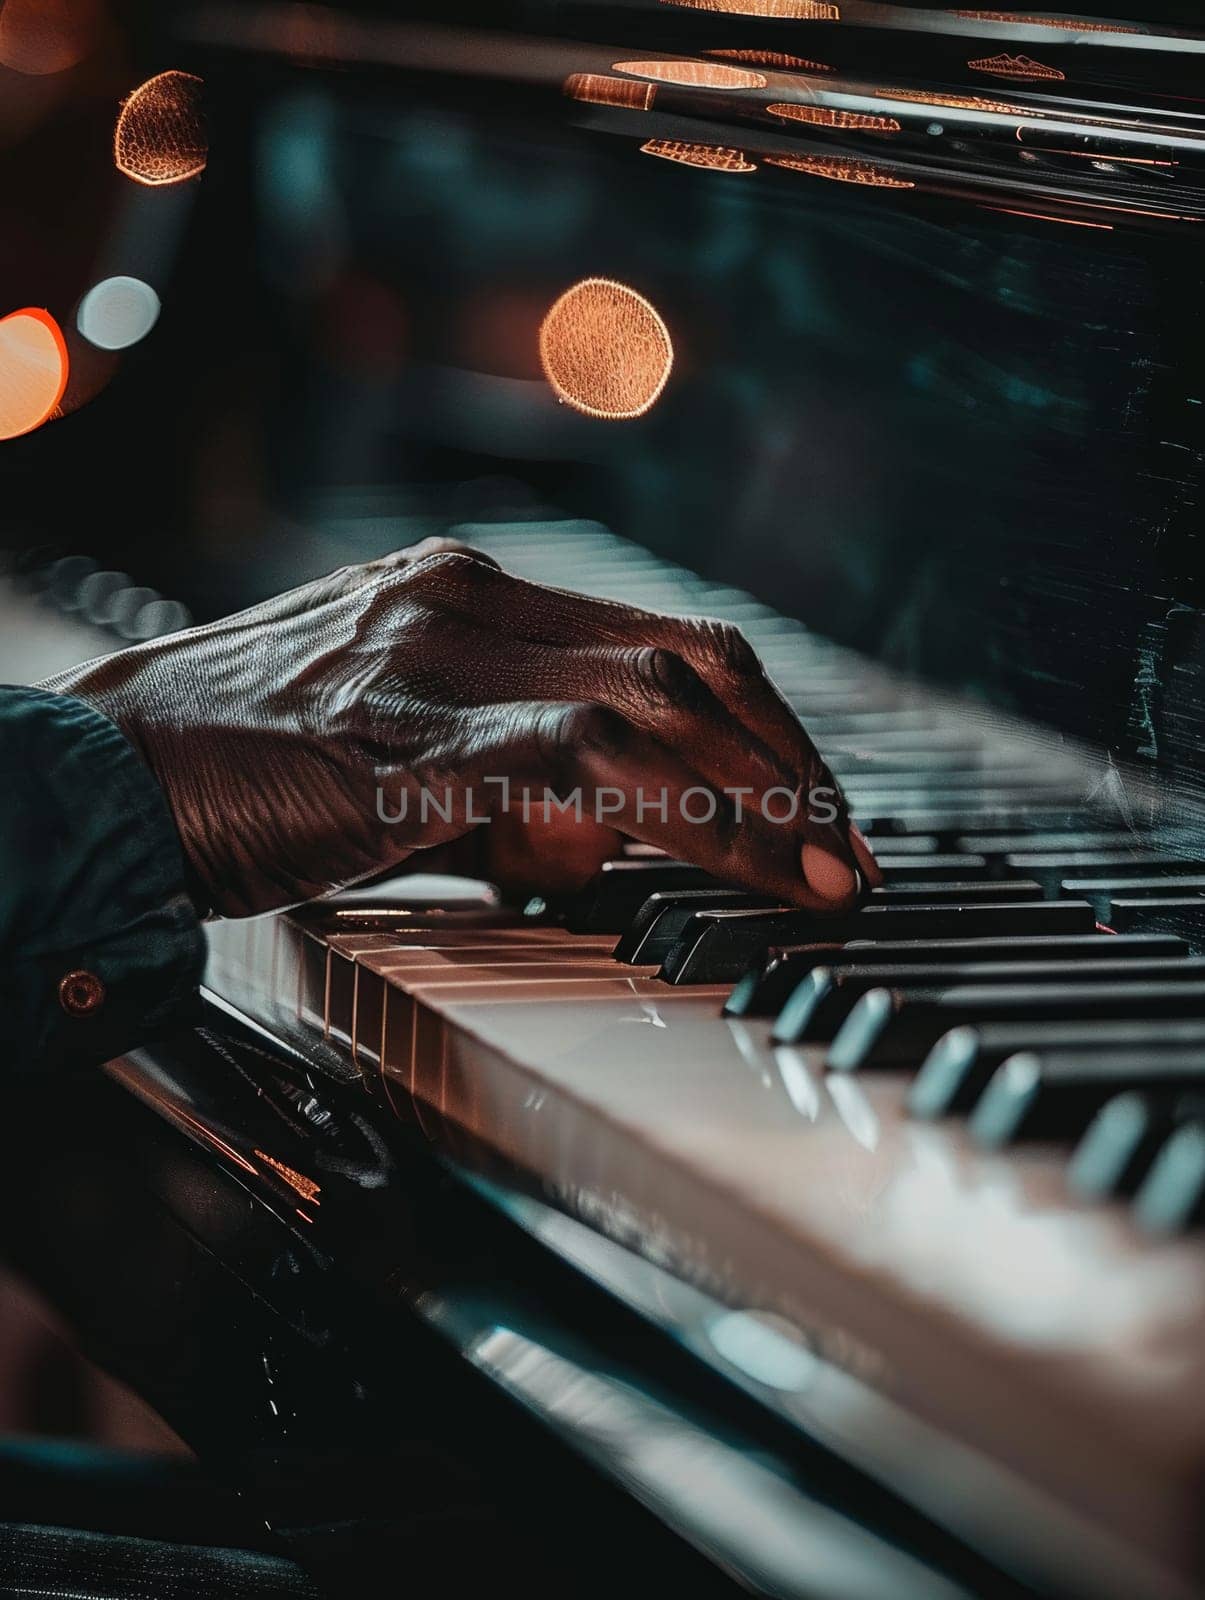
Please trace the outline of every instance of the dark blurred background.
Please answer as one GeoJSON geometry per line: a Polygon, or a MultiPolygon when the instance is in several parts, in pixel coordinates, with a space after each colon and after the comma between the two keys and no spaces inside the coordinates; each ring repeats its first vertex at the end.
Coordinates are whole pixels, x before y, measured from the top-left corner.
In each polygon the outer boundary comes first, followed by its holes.
{"type": "MultiPolygon", "coordinates": [[[[968,206],[936,210],[780,171],[728,176],[652,160],[559,93],[502,77],[329,69],[314,57],[325,11],[305,7],[275,53],[223,48],[224,8],[94,2],[94,41],[78,65],[47,78],[0,69],[0,306],[47,305],[63,323],[101,269],[147,276],[164,301],[155,332],[67,401],[69,415],[0,448],[0,518],[9,550],[85,555],[210,617],[335,565],[447,527],[499,519],[584,518],[752,591],[842,639],[925,676],[959,685],[1195,786],[1200,776],[1202,338],[1201,249],[1196,230],[1157,234],[1065,225],[968,206]],[[541,374],[536,341],[542,315],[565,286],[594,273],[628,281],[660,308],[675,340],[677,365],[661,403],[636,422],[600,423],[558,406],[541,374]],[[114,108],[135,83],[169,66],[204,76],[211,154],[203,179],[169,190],[141,190],[113,170],[114,108]]],[[[662,6],[515,0],[511,5],[358,6],[355,13],[512,27],[560,45],[569,72],[577,39],[689,51],[749,41],[748,22],[662,6]]],[[[1092,15],[1190,26],[1199,6],[1092,1],[1092,15]]]]}

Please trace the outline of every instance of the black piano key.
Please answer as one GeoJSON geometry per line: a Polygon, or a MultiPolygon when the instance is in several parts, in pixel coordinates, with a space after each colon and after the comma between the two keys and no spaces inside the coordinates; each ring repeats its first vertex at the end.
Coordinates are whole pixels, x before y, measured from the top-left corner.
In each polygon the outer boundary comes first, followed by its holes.
{"type": "Polygon", "coordinates": [[[1120,1048],[1133,1053],[1184,1046],[1193,1049],[1205,1048],[1205,1022],[1145,1019],[1136,1021],[1051,1023],[1023,1022],[955,1027],[935,1043],[910,1087],[907,1104],[911,1115],[925,1120],[966,1112],[972,1107],[998,1067],[1017,1052],[1089,1048],[1101,1053],[1120,1048]]]}
{"type": "Polygon", "coordinates": [[[1091,907],[1071,901],[1037,902],[1023,904],[915,906],[870,904],[848,914],[834,915],[795,910],[699,912],[689,919],[663,964],[660,976],[674,984],[735,982],[755,958],[773,945],[825,942],[845,943],[853,939],[908,939],[921,940],[1091,933],[1097,927],[1091,907]]]}
{"type": "Polygon", "coordinates": [[[979,811],[929,807],[904,809],[884,808],[878,812],[851,806],[854,819],[867,837],[876,840],[915,833],[935,834],[944,845],[947,841],[952,849],[962,849],[962,840],[967,840],[966,848],[974,853],[989,854],[979,847],[978,835],[993,837],[1004,834],[1023,835],[1026,829],[1041,833],[1064,829],[1074,831],[1081,819],[1063,809],[1015,809],[985,808],[979,811]]]}
{"type": "Polygon", "coordinates": [[[1088,984],[1045,989],[1040,986],[965,986],[940,993],[881,988],[867,992],[859,999],[829,1048],[826,1063],[830,1069],[845,1071],[885,1067],[919,1066],[940,1037],[952,1029],[995,1022],[1141,1020],[1198,1018],[1205,1022],[1205,982],[1182,983],[1125,983],[1103,988],[1088,984]]]}
{"type": "Polygon", "coordinates": [[[1195,950],[1205,950],[1205,897],[1170,897],[1140,898],[1118,897],[1110,901],[1106,924],[1116,932],[1171,932],[1185,938],[1195,950]]]}
{"type": "Polygon", "coordinates": [[[967,963],[928,967],[882,966],[815,967],[788,999],[775,1025],[772,1038],[779,1043],[827,1043],[833,1040],[860,997],[876,987],[908,990],[917,1001],[924,995],[931,998],[957,987],[984,986],[1115,984],[1125,982],[1205,982],[1205,959],[1170,961],[1161,959],[1100,961],[967,963]]]}
{"type": "MultiPolygon", "coordinates": [[[[959,881],[987,881],[989,877],[987,858],[968,854],[938,854],[920,855],[907,853],[899,855],[886,851],[876,856],[877,863],[882,871],[887,885],[932,881],[954,882],[959,881]]],[[[1018,872],[1009,875],[1018,880],[1037,881],[1035,875],[1018,872]]]]}
{"type": "Polygon", "coordinates": [[[940,843],[936,836],[919,834],[879,839],[877,851],[872,847],[872,851],[880,861],[884,854],[897,859],[940,854],[940,843]]]}
{"type": "Polygon", "coordinates": [[[1205,869],[1205,863],[1186,862],[1182,859],[1136,848],[1122,850],[1074,850],[1039,852],[1027,851],[1008,853],[1001,857],[992,857],[1008,875],[1036,879],[1048,894],[1057,894],[1063,879],[1075,876],[1098,878],[1111,873],[1163,878],[1205,869]]]}
{"type": "Polygon", "coordinates": [[[678,890],[733,887],[720,884],[703,869],[666,858],[625,858],[604,863],[600,871],[568,908],[564,921],[571,932],[623,933],[650,894],[678,890]]]}
{"type": "Polygon", "coordinates": [[[923,880],[898,884],[887,884],[872,891],[867,901],[872,904],[895,905],[909,904],[934,906],[948,904],[1018,903],[1044,899],[1041,885],[1031,880],[1009,880],[939,881],[923,880]]]}
{"type": "Polygon", "coordinates": [[[1139,1084],[1151,1089],[1197,1089],[1205,1087],[1205,1052],[1190,1051],[1168,1054],[1119,1051],[1108,1053],[1072,1049],[1064,1052],[1022,1052],[1006,1060],[996,1071],[980,1099],[970,1120],[970,1132],[979,1143],[996,1147],[1025,1140],[1064,1140],[1078,1137],[1103,1105],[1120,1091],[1139,1084]]]}
{"type": "MultiPolygon", "coordinates": [[[[1166,1090],[1161,1092],[1126,1092],[1111,1099],[1095,1116],[1077,1147],[1069,1169],[1068,1182],[1072,1191],[1085,1198],[1096,1199],[1133,1194],[1146,1176],[1168,1137],[1185,1121],[1205,1115],[1205,1090],[1186,1094],[1166,1090]]],[[[1200,1051],[1179,1053],[1201,1060],[1200,1051]]]]}
{"type": "Polygon", "coordinates": [[[638,910],[621,936],[613,953],[614,959],[625,964],[660,964],[678,939],[682,930],[695,913],[708,910],[787,910],[773,898],[732,889],[714,888],[652,893],[638,910]]]}
{"type": "Polygon", "coordinates": [[[1107,921],[1114,899],[1190,899],[1205,895],[1205,876],[1126,876],[1118,875],[1069,876],[1060,880],[1060,894],[1067,898],[1088,900],[1095,907],[1098,917],[1107,921]]]}
{"type": "Polygon", "coordinates": [[[967,852],[984,855],[989,858],[1003,859],[1015,853],[1060,853],[1064,851],[1105,851],[1130,847],[1141,848],[1147,836],[1127,832],[1119,825],[1112,827],[1097,823],[1086,828],[997,832],[992,834],[969,832],[954,841],[953,847],[956,852],[967,852]]]}
{"type": "Polygon", "coordinates": [[[1172,1134],[1155,1160],[1135,1199],[1134,1214],[1140,1225],[1154,1233],[1174,1233],[1201,1226],[1205,1221],[1205,1118],[1194,1118],[1180,1127],[1172,1134]]]}
{"type": "Polygon", "coordinates": [[[839,947],[821,943],[792,947],[773,947],[743,975],[723,1009],[727,1016],[774,1016],[785,1006],[798,984],[816,966],[875,965],[939,965],[957,962],[1059,962],[1107,959],[1172,960],[1188,955],[1187,943],[1169,935],[1108,936],[1095,932],[1062,938],[1044,936],[998,940],[852,941],[839,947]]]}

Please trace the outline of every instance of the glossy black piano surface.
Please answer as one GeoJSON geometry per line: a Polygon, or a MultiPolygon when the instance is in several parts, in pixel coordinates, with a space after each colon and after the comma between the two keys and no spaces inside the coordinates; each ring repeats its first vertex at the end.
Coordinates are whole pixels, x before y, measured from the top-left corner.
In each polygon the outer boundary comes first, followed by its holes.
{"type": "MultiPolygon", "coordinates": [[[[28,679],[138,636],[147,598],[170,596],[154,627],[213,616],[330,567],[452,529],[529,576],[739,621],[818,738],[887,872],[888,890],[838,934],[636,852],[574,902],[528,906],[363,896],[293,917],[215,927],[205,1027],[148,1045],[57,1108],[25,1106],[20,1127],[58,1125],[48,1153],[26,1138],[5,1173],[18,1255],[95,1349],[233,1481],[334,1594],[424,1550],[432,1581],[459,1593],[509,1564],[530,1568],[533,1592],[611,1593],[658,1573],[698,1590],[878,1600],[1001,1594],[1186,1600],[1200,1582],[1205,1165],[1198,963],[1205,954],[1201,540],[1205,29],[1198,5],[1104,0],[1065,25],[1029,6],[968,8],[783,0],[274,5],[205,3],[142,9],[140,71],[172,62],[203,75],[209,93],[210,167],[160,215],[101,185],[90,220],[115,250],[162,228],[163,323],[88,406],[2,450],[0,521],[18,571],[0,593],[0,677],[28,679]],[[674,370],[647,415],[608,422],[557,404],[540,368],[540,321],[568,285],[594,275],[629,283],[658,309],[674,341],[674,370]],[[892,1060],[826,1075],[823,1055],[857,1003],[892,1060]],[[931,1034],[944,1005],[964,1027],[931,1034]]],[[[39,301],[14,252],[0,258],[17,304],[39,301]]],[[[62,277],[97,248],[62,228],[62,277]]]]}

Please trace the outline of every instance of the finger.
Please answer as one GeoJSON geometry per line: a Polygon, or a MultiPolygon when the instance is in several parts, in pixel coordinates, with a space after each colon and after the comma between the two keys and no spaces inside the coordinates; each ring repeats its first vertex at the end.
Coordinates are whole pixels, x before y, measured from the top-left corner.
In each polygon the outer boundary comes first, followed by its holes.
{"type": "Polygon", "coordinates": [[[432,843],[444,844],[466,831],[487,807],[526,824],[568,818],[619,831],[700,866],[723,881],[737,883],[811,909],[832,910],[805,885],[798,868],[798,846],[789,826],[776,824],[716,793],[692,764],[610,708],[594,703],[530,703],[494,705],[485,721],[479,708],[465,708],[445,721],[443,745],[423,761],[439,804],[451,814],[421,826],[414,762],[382,780],[390,793],[409,787],[410,801],[405,816],[388,833],[381,849],[390,859],[432,843]],[[450,786],[441,775],[451,769],[458,775],[450,786]]]}
{"type": "Polygon", "coordinates": [[[843,904],[855,897],[860,887],[859,870],[874,884],[882,879],[868,851],[855,852],[850,835],[848,813],[838,785],[798,719],[772,683],[740,631],[724,623],[668,617],[525,582],[502,572],[470,571],[468,563],[453,559],[432,564],[422,575],[424,601],[483,627],[497,628],[501,620],[511,633],[531,642],[551,645],[662,646],[681,656],[758,741],[758,747],[776,754],[789,784],[800,795],[801,869],[827,904],[843,904]]]}

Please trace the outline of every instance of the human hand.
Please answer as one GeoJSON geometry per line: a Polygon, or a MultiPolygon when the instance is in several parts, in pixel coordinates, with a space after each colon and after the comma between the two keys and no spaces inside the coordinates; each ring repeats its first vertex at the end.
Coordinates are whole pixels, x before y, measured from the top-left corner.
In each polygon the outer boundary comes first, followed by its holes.
{"type": "Polygon", "coordinates": [[[523,581],[455,541],[435,539],[361,566],[348,567],[227,619],[136,646],[59,675],[47,686],[89,702],[119,725],[155,773],[175,818],[200,911],[248,915],[309,899],[407,862],[426,866],[431,852],[484,828],[483,871],[507,888],[543,892],[573,888],[617,852],[619,834],[647,841],[726,880],[817,910],[846,910],[880,875],[814,745],[738,630],[717,621],[668,617],[523,581]],[[563,802],[580,792],[580,814],[563,802]]]}

